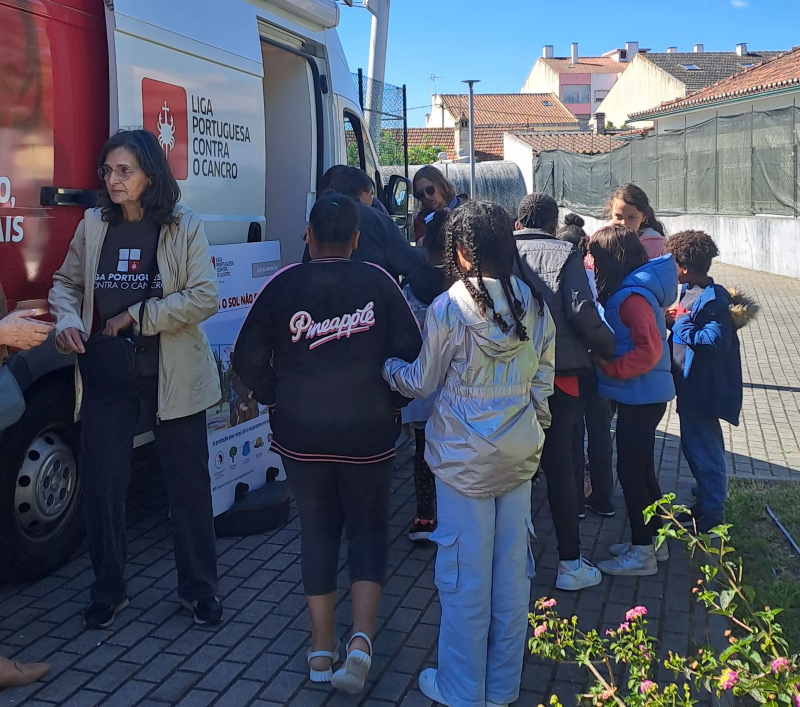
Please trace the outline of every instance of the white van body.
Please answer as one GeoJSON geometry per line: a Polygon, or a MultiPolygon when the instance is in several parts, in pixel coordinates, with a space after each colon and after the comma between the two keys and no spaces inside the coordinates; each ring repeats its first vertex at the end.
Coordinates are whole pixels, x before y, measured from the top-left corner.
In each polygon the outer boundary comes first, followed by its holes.
{"type": "Polygon", "coordinates": [[[170,0],[114,0],[107,22],[110,40],[111,126],[147,128],[167,140],[171,135],[169,116],[186,122],[185,178],[179,181],[184,203],[202,215],[211,244],[245,242],[251,223],[260,223],[264,241],[280,241],[282,263],[299,261],[303,246],[301,236],[316,195],[317,178],[332,164],[346,164],[345,115],[360,134],[366,158],[361,166],[374,173],[374,150],[361,126],[355,86],[337,34],[339,7],[331,0],[170,0]],[[160,88],[165,97],[185,90],[188,109],[187,116],[164,112],[157,124],[152,107],[160,88]]]}
{"type": "MultiPolygon", "coordinates": [[[[340,7],[332,0],[48,0],[0,0],[0,56],[11,69],[28,67],[23,58],[34,57],[35,83],[18,81],[23,90],[0,110],[0,181],[6,185],[0,204],[7,222],[19,223],[18,237],[3,242],[3,279],[10,303],[46,296],[54,270],[61,264],[78,221],[100,187],[94,165],[101,144],[120,128],[146,128],[157,134],[183,194],[180,201],[201,215],[216,260],[223,310],[208,322],[206,330],[219,358],[224,398],[209,414],[209,441],[212,446],[212,480],[228,494],[214,505],[217,513],[233,504],[233,487],[260,458],[254,489],[263,484],[268,424],[265,414],[235,415],[229,357],[241,320],[270,273],[303,257],[305,227],[321,176],[331,165],[348,163],[347,141],[358,145],[358,165],[377,179],[375,152],[363,124],[356,89],[336,32],[340,7]],[[14,117],[19,112],[36,117],[21,127],[14,117]]],[[[0,541],[8,569],[27,577],[43,576],[68,560],[82,541],[80,438],[74,420],[73,357],[58,354],[52,340],[13,358],[26,375],[24,415],[0,434],[0,541]],[[71,479],[55,502],[47,490],[53,468],[71,479]]],[[[135,443],[151,441],[152,433],[143,431],[135,443]]],[[[0,400],[0,408],[20,401],[0,400]]]]}

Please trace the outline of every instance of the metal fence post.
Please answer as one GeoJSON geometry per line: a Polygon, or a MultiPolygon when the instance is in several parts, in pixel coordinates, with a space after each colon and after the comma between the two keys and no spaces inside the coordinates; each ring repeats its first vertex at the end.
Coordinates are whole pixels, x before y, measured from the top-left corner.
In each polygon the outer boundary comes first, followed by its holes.
{"type": "Polygon", "coordinates": [[[407,89],[405,83],[402,87],[403,117],[403,134],[405,178],[409,179],[409,158],[408,135],[407,106],[407,89]]]}
{"type": "Polygon", "coordinates": [[[792,140],[793,162],[793,180],[794,184],[793,193],[793,214],[796,219],[798,216],[798,145],[796,120],[797,108],[796,96],[793,100],[792,111],[792,140]]]}
{"type": "Polygon", "coordinates": [[[684,136],[684,151],[683,170],[684,174],[683,207],[684,214],[688,212],[688,176],[689,172],[688,167],[688,129],[685,117],[684,136]]]}
{"type": "Polygon", "coordinates": [[[754,104],[751,104],[751,111],[750,118],[751,116],[750,135],[751,140],[750,159],[751,163],[750,168],[751,183],[750,196],[750,213],[755,214],[755,183],[754,185],[755,167],[754,128],[754,104]]]}
{"type": "Polygon", "coordinates": [[[363,71],[360,67],[358,70],[358,88],[359,104],[363,112],[365,103],[364,98],[364,80],[363,71]]]}
{"type": "Polygon", "coordinates": [[[714,171],[715,185],[714,185],[715,213],[719,213],[719,156],[718,133],[718,111],[717,111],[714,118],[715,134],[715,167],[714,171]]]}

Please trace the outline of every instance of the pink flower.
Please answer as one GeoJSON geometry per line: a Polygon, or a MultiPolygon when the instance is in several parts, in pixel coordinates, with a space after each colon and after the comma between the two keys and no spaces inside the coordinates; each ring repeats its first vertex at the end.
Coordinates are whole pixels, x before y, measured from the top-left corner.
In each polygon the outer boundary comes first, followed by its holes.
{"type": "Polygon", "coordinates": [[[733,687],[738,681],[738,673],[735,671],[730,669],[726,669],[719,678],[720,689],[727,690],[733,687]]]}
{"type": "Polygon", "coordinates": [[[639,690],[641,694],[646,694],[652,690],[657,688],[657,684],[650,680],[645,680],[639,685],[639,690]]]}
{"type": "Polygon", "coordinates": [[[534,632],[534,636],[537,638],[541,637],[543,634],[547,632],[547,627],[544,623],[540,625],[536,626],[534,632]]]}
{"type": "Polygon", "coordinates": [[[605,634],[607,636],[614,636],[616,632],[610,629],[606,629],[605,634]]]}
{"type": "Polygon", "coordinates": [[[790,667],[790,663],[788,659],[784,657],[780,657],[773,660],[771,665],[772,671],[776,674],[788,669],[790,667]]]}
{"type": "Polygon", "coordinates": [[[800,707],[800,693],[796,693],[794,696],[795,707],[800,707]]]}
{"type": "Polygon", "coordinates": [[[648,613],[646,607],[642,606],[636,606],[630,610],[626,613],[625,617],[627,621],[631,621],[636,618],[644,616],[648,613]]]}
{"type": "Polygon", "coordinates": [[[601,699],[607,700],[612,698],[614,694],[615,690],[612,688],[613,689],[608,689],[603,691],[600,695],[601,699]]]}
{"type": "Polygon", "coordinates": [[[620,624],[619,629],[621,631],[627,631],[630,629],[630,625],[627,621],[620,624]]]}
{"type": "Polygon", "coordinates": [[[542,601],[542,604],[541,604],[543,608],[551,608],[557,605],[557,601],[554,599],[547,599],[542,601]]]}

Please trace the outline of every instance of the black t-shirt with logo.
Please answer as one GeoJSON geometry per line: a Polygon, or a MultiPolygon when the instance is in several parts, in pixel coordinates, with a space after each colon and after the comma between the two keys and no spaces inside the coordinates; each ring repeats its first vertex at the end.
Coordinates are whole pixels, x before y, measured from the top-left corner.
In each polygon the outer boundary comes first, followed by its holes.
{"type": "Polygon", "coordinates": [[[126,222],[109,226],[102,248],[94,286],[95,302],[101,330],[107,321],[147,298],[164,296],[156,256],[160,226],[146,221],[126,222]],[[148,294],[148,281],[154,271],[155,275],[152,288],[148,294]]]}
{"type": "MultiPolygon", "coordinates": [[[[94,285],[95,313],[93,333],[100,333],[107,321],[146,299],[163,297],[163,288],[156,257],[160,228],[158,224],[145,221],[124,221],[118,225],[109,225],[102,248],[94,285]],[[152,287],[147,288],[153,274],[152,287]]],[[[142,373],[155,374],[158,368],[158,335],[143,338],[141,342],[145,350],[144,358],[138,363],[142,373]]],[[[131,329],[120,332],[125,336],[133,336],[131,329]]]]}

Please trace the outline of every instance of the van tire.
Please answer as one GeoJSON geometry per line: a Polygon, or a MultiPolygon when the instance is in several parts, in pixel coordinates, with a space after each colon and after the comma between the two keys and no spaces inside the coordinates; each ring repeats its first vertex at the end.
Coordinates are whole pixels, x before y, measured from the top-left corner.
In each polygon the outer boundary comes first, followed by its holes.
{"type": "Polygon", "coordinates": [[[80,545],[86,530],[82,509],[82,479],[80,466],[78,425],[74,421],[74,386],[62,376],[42,380],[27,396],[27,409],[20,420],[2,433],[0,441],[0,551],[4,557],[1,573],[12,579],[34,580],[47,575],[70,560],[80,545]]]}
{"type": "Polygon", "coordinates": [[[270,481],[262,488],[247,492],[245,496],[234,503],[231,509],[215,517],[215,530],[217,537],[241,537],[265,533],[276,529],[288,523],[290,512],[290,496],[287,482],[282,481],[270,481]]]}

